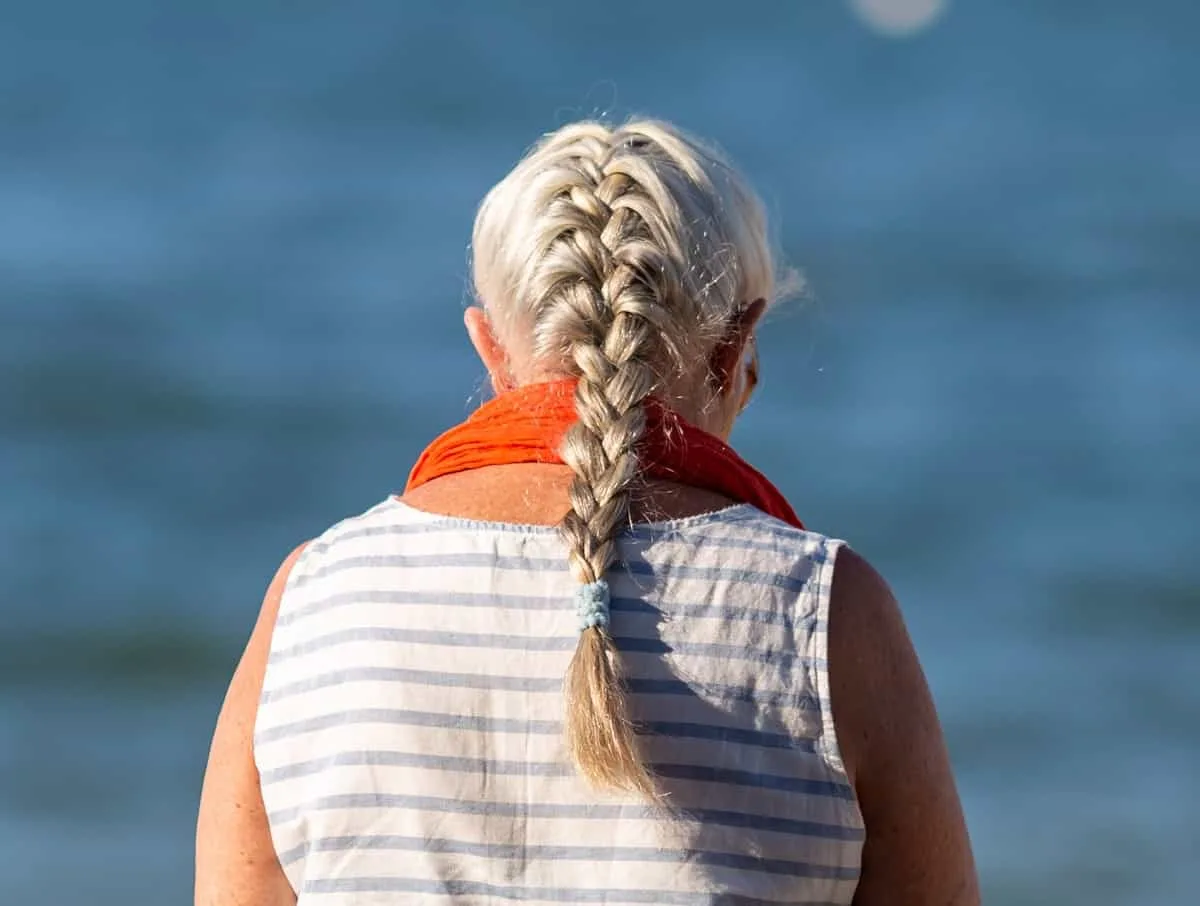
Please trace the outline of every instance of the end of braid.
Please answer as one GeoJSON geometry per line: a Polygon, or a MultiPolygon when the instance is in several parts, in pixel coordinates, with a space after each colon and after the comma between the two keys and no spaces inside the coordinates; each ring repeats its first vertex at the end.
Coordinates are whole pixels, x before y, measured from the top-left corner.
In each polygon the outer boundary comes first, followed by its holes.
{"type": "Polygon", "coordinates": [[[584,630],[567,673],[565,691],[567,711],[566,730],[567,751],[583,777],[598,788],[623,790],[654,799],[658,797],[653,779],[639,752],[635,728],[630,718],[621,678],[620,655],[606,626],[596,626],[584,630]]]}

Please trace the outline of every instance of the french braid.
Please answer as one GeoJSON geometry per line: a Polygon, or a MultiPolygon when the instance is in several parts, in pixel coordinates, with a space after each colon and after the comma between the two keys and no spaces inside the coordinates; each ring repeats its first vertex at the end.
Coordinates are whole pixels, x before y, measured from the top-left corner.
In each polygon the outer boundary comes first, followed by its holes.
{"type": "MultiPolygon", "coordinates": [[[[487,197],[477,219],[474,243],[476,287],[510,350],[520,348],[519,336],[533,337],[529,355],[549,370],[575,376],[578,421],[566,434],[561,453],[574,475],[569,491],[570,509],[560,523],[573,574],[582,587],[597,588],[618,557],[617,538],[630,519],[631,495],[640,479],[638,447],[645,430],[647,397],[669,392],[718,337],[741,302],[772,295],[772,272],[761,210],[751,194],[717,158],[666,125],[648,121],[613,130],[595,122],[566,127],[551,136],[487,197]]],[[[605,617],[585,623],[565,680],[567,749],[582,775],[598,786],[654,795],[654,780],[640,755],[623,688],[621,657],[605,617]]]]}

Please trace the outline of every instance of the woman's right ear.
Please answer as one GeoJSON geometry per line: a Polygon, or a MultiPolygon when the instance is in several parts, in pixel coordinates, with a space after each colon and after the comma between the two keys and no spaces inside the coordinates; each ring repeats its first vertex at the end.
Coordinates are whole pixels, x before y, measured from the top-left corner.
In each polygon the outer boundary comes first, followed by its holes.
{"type": "Polygon", "coordinates": [[[498,395],[515,387],[509,371],[507,356],[496,337],[486,313],[480,306],[469,306],[465,312],[464,321],[470,340],[480,359],[488,373],[494,393],[498,395]]]}

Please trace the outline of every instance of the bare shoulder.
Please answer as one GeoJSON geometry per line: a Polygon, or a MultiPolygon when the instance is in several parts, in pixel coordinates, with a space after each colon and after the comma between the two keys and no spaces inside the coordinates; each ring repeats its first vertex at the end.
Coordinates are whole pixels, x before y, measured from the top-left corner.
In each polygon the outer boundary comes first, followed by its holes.
{"type": "Polygon", "coordinates": [[[274,853],[253,754],[253,732],[276,618],[289,574],[307,545],[300,545],[286,558],[271,581],[250,638],[231,681],[215,728],[203,786],[197,825],[196,846],[195,903],[199,906],[292,906],[296,899],[274,853]]]}
{"type": "MultiPolygon", "coordinates": [[[[274,628],[283,594],[292,571],[298,561],[308,548],[311,542],[306,541],[297,546],[284,560],[275,572],[266,592],[253,632],[252,642],[257,640],[259,644],[254,646],[253,653],[256,657],[265,653],[260,649],[264,647],[269,650],[270,638],[274,628]],[[265,646],[262,644],[265,636],[265,646]]],[[[265,657],[259,666],[265,669],[265,657]]],[[[249,645],[246,653],[251,653],[249,645]]]]}
{"type": "Polygon", "coordinates": [[[831,698],[842,756],[855,789],[866,826],[863,871],[855,903],[862,906],[886,903],[895,906],[975,906],[980,897],[969,839],[938,715],[924,674],[894,594],[882,576],[857,552],[845,547],[838,554],[831,593],[829,651],[831,698]]]}

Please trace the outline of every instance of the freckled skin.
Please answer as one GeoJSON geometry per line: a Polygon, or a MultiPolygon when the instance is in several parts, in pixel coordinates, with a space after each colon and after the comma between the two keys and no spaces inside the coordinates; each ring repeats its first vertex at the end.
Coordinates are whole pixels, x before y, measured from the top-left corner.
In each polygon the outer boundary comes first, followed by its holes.
{"type": "Polygon", "coordinates": [[[230,685],[214,735],[200,803],[196,848],[195,906],[289,906],[297,901],[282,871],[272,845],[252,750],[253,727],[275,620],[284,583],[302,547],[287,557],[269,588],[257,623],[230,685]]]}

